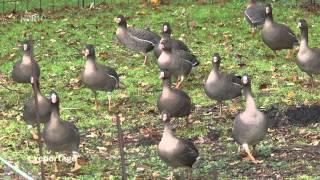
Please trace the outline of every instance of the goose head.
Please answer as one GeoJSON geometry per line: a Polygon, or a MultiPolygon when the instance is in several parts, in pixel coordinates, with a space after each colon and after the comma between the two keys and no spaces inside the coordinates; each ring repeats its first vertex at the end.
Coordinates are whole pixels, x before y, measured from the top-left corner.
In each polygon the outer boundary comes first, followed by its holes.
{"type": "Polygon", "coordinates": [[[308,28],[307,21],[304,19],[300,19],[298,22],[298,28],[300,28],[300,30],[303,30],[308,28]]]}
{"type": "Polygon", "coordinates": [[[83,51],[84,56],[88,58],[89,57],[95,57],[95,49],[93,45],[89,44],[88,43],[85,47],[85,49],[83,51]]]}
{"type": "Polygon", "coordinates": [[[161,70],[159,78],[163,80],[170,79],[171,75],[169,71],[166,69],[165,70],[161,70]]]}
{"type": "Polygon", "coordinates": [[[22,51],[25,53],[30,53],[32,49],[32,44],[31,40],[26,40],[22,42],[21,45],[22,51]]]}
{"type": "Polygon", "coordinates": [[[212,59],[212,63],[213,67],[217,68],[218,69],[220,65],[221,61],[221,58],[219,54],[218,53],[214,53],[212,59]]]}
{"type": "Polygon", "coordinates": [[[159,48],[164,51],[171,51],[172,46],[171,43],[170,39],[168,38],[163,38],[160,42],[159,48]]]}
{"type": "Polygon", "coordinates": [[[244,75],[241,79],[241,84],[245,87],[247,87],[251,85],[251,81],[249,77],[246,75],[244,75]]]}
{"type": "Polygon", "coordinates": [[[170,36],[172,32],[171,33],[171,28],[169,23],[167,22],[166,21],[163,25],[162,29],[162,33],[165,34],[169,35],[170,36]]]}
{"type": "Polygon", "coordinates": [[[269,2],[268,5],[267,3],[265,8],[266,12],[266,17],[272,20],[273,20],[272,10],[272,6],[269,2]]]}
{"type": "Polygon", "coordinates": [[[122,15],[118,15],[115,19],[114,17],[114,21],[120,26],[126,26],[127,25],[126,20],[126,18],[122,15]]]}

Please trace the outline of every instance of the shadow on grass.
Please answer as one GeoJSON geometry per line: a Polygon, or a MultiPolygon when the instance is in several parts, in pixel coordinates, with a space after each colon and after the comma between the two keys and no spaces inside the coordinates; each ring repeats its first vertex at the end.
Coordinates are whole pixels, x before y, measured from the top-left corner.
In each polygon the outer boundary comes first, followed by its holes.
{"type": "Polygon", "coordinates": [[[282,105],[276,104],[275,104],[265,111],[265,113],[267,116],[269,120],[269,127],[271,127],[275,128],[287,125],[306,126],[313,123],[318,123],[320,122],[320,118],[319,114],[320,110],[320,105],[317,104],[313,105],[309,105],[289,106],[290,107],[282,105]]]}

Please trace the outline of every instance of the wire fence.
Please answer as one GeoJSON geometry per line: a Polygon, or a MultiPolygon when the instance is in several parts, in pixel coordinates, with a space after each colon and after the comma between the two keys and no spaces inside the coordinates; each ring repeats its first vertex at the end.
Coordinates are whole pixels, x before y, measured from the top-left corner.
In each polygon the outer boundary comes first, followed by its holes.
{"type": "MultiPolygon", "coordinates": [[[[67,7],[78,8],[84,8],[103,3],[107,4],[118,3],[128,3],[128,5],[131,3],[141,3],[143,0],[0,0],[0,14],[22,12],[34,10],[41,12],[44,10],[55,10],[67,7]]],[[[260,0],[266,2],[279,2],[284,3],[290,5],[297,5],[303,3],[309,3],[311,4],[320,3],[320,0],[260,0]]],[[[200,0],[165,0],[173,3],[186,2],[196,2],[200,0]]],[[[206,0],[211,3],[216,2],[220,2],[224,0],[206,0]]],[[[146,2],[151,0],[144,0],[146,2]]],[[[247,0],[241,0],[244,1],[249,1],[247,0]]]]}

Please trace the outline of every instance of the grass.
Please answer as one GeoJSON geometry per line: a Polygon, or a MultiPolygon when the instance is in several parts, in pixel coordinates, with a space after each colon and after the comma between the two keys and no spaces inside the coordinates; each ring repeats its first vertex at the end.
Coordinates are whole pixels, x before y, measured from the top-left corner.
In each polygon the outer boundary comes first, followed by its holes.
{"type": "MultiPolygon", "coordinates": [[[[208,113],[215,102],[206,97],[203,90],[203,82],[211,69],[211,60],[213,52],[219,52],[222,57],[222,70],[251,76],[256,103],[263,109],[269,109],[276,105],[276,112],[284,111],[289,107],[303,104],[313,106],[319,104],[320,94],[318,88],[310,89],[304,86],[307,76],[298,68],[293,59],[289,61],[284,59],[286,51],[281,51],[277,58],[269,58],[272,53],[262,42],[259,34],[254,38],[249,32],[249,28],[242,15],[244,3],[239,1],[232,1],[225,4],[216,4],[177,3],[155,9],[137,4],[113,4],[93,10],[82,9],[61,11],[46,15],[42,22],[20,22],[19,18],[14,16],[10,18],[1,17],[0,36],[0,70],[1,84],[20,93],[0,87],[0,156],[13,162],[25,171],[35,175],[39,172],[38,166],[28,162],[28,158],[37,156],[37,143],[33,140],[21,117],[24,102],[32,95],[30,85],[13,83],[9,76],[13,65],[22,56],[17,47],[18,42],[22,40],[25,34],[32,33],[35,40],[35,58],[41,66],[41,92],[47,96],[52,89],[57,91],[61,99],[61,115],[63,119],[74,122],[81,132],[81,153],[86,159],[81,170],[76,173],[70,173],[71,165],[61,164],[61,172],[55,175],[64,179],[101,179],[105,177],[111,179],[120,179],[120,162],[117,141],[116,127],[112,120],[112,114],[107,111],[107,94],[100,92],[99,99],[102,105],[98,111],[93,110],[93,94],[79,83],[79,75],[84,66],[85,61],[79,54],[79,50],[87,43],[95,44],[99,62],[112,66],[121,74],[121,81],[126,88],[113,92],[113,101],[122,115],[122,123],[125,135],[128,171],[130,179],[140,178],[147,179],[152,176],[167,177],[170,172],[168,168],[157,156],[156,146],[160,139],[163,128],[155,105],[161,90],[161,82],[158,77],[159,73],[154,56],[150,53],[148,66],[142,66],[143,56],[127,50],[117,43],[114,33],[117,27],[112,19],[120,13],[129,17],[128,24],[139,27],[149,27],[158,34],[164,20],[172,24],[175,39],[181,37],[199,58],[201,65],[194,70],[185,83],[183,88],[192,99],[195,108],[193,115],[194,123],[189,129],[178,124],[184,121],[175,120],[178,135],[194,139],[201,154],[201,161],[194,167],[194,177],[200,179],[211,179],[211,174],[217,174],[222,179],[281,178],[304,179],[317,179],[319,175],[319,146],[311,146],[319,141],[320,123],[294,124],[290,121],[279,127],[269,129],[268,136],[258,145],[258,159],[263,159],[264,163],[257,165],[242,160],[237,152],[237,146],[231,137],[233,119],[237,113],[244,109],[244,100],[226,102],[224,110],[226,117],[220,119],[214,118],[208,113]],[[238,67],[239,61],[234,57],[237,53],[247,57],[242,59],[243,67],[238,67]],[[303,150],[292,150],[299,147],[303,150]]],[[[310,25],[310,46],[315,47],[320,43],[320,18],[301,9],[289,7],[280,2],[274,2],[275,21],[287,23],[298,35],[297,20],[305,17],[310,25]]],[[[46,174],[49,178],[53,174],[53,166],[50,162],[46,167],[46,174]]],[[[6,168],[0,164],[0,177],[6,168]]],[[[49,155],[46,149],[45,154],[49,155]]],[[[177,171],[182,174],[182,170],[177,171]]]]}

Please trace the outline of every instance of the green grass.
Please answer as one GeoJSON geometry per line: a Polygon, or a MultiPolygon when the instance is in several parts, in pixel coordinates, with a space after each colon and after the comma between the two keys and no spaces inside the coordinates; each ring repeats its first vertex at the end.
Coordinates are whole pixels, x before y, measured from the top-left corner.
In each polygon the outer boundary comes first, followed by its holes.
{"type": "MultiPolygon", "coordinates": [[[[0,87],[0,156],[4,157],[35,176],[39,171],[37,165],[30,164],[26,159],[37,156],[37,144],[32,138],[21,118],[23,104],[31,95],[30,85],[23,85],[12,82],[10,75],[13,64],[22,56],[17,47],[18,42],[22,40],[25,34],[32,33],[35,40],[35,56],[41,67],[41,92],[47,96],[52,89],[57,91],[61,99],[61,115],[64,120],[74,121],[81,133],[81,154],[86,157],[87,161],[78,173],[70,173],[71,165],[61,164],[61,172],[55,176],[67,179],[100,179],[104,177],[111,179],[120,179],[120,160],[117,145],[117,136],[115,124],[111,120],[112,114],[107,111],[107,93],[99,92],[99,99],[102,105],[98,111],[93,110],[93,95],[91,91],[78,84],[79,75],[86,61],[79,54],[79,50],[87,43],[95,44],[99,62],[114,67],[121,75],[121,81],[126,88],[113,92],[113,102],[121,113],[126,142],[127,167],[130,179],[141,177],[145,179],[157,173],[163,178],[169,176],[170,170],[157,156],[156,147],[163,130],[156,107],[157,98],[161,91],[161,83],[155,57],[150,53],[148,66],[142,66],[143,56],[127,50],[117,43],[114,33],[116,28],[113,18],[121,13],[130,17],[128,24],[140,27],[149,27],[158,34],[163,21],[172,22],[174,38],[182,37],[201,61],[201,65],[194,70],[186,81],[183,88],[190,96],[196,108],[193,114],[194,125],[188,128],[182,126],[183,120],[173,120],[176,125],[180,124],[177,130],[177,135],[194,139],[201,154],[201,161],[194,167],[194,177],[201,179],[211,179],[209,175],[216,171],[221,179],[283,178],[316,179],[319,175],[319,154],[306,151],[281,151],[282,148],[306,147],[319,139],[320,124],[310,124],[303,127],[289,124],[269,131],[268,136],[258,145],[258,159],[263,159],[264,163],[257,165],[242,160],[237,152],[237,146],[231,137],[232,120],[238,112],[244,109],[243,100],[226,102],[227,108],[223,109],[227,118],[217,119],[205,113],[215,102],[208,98],[203,91],[203,82],[210,71],[212,54],[218,51],[222,57],[222,70],[251,76],[257,104],[265,109],[279,103],[283,108],[300,104],[319,104],[320,94],[318,88],[310,89],[300,85],[307,80],[307,76],[297,67],[293,60],[289,61],[284,59],[286,51],[280,52],[277,58],[269,58],[272,53],[263,43],[259,33],[254,38],[249,32],[249,28],[242,15],[245,4],[236,0],[222,5],[217,3],[204,5],[192,3],[174,4],[155,9],[137,4],[114,4],[94,10],[67,10],[48,15],[40,23],[22,22],[17,18],[1,19],[0,36],[0,82],[11,89],[19,90],[19,93],[0,87]],[[234,56],[237,52],[248,58],[243,58],[244,67],[240,68],[234,56]],[[299,80],[293,81],[293,76],[297,76],[299,80]],[[261,86],[268,86],[262,92],[261,86]],[[301,133],[302,127],[307,131],[301,133]]],[[[275,1],[274,6],[275,21],[287,23],[298,35],[297,20],[305,17],[310,25],[310,47],[318,46],[320,41],[320,18],[301,9],[291,8],[275,1]]],[[[46,167],[46,174],[49,178],[53,173],[53,166],[50,162],[46,167]]],[[[3,170],[4,166],[0,164],[0,177],[3,170]]],[[[50,155],[46,148],[45,154],[50,155]]],[[[177,171],[182,174],[182,170],[177,171]]]]}

